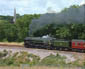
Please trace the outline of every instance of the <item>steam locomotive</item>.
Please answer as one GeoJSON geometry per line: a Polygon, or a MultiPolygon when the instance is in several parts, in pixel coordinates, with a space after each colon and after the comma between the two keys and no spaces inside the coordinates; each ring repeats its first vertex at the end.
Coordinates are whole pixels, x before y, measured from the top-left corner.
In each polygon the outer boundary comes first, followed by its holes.
{"type": "Polygon", "coordinates": [[[85,52],[85,40],[73,40],[75,39],[71,40],[59,39],[58,39],[50,37],[46,38],[38,37],[26,37],[24,40],[24,46],[27,48],[34,48],[47,49],[54,49],[52,50],[56,49],[59,50],[63,50],[74,51],[85,52]]]}

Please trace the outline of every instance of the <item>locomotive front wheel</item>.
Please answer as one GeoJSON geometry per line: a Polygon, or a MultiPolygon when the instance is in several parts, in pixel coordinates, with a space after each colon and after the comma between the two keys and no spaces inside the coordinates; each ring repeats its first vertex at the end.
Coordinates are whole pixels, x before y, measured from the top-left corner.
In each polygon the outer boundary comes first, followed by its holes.
{"type": "Polygon", "coordinates": [[[30,47],[26,44],[24,44],[25,49],[26,48],[28,48],[30,47]]]}

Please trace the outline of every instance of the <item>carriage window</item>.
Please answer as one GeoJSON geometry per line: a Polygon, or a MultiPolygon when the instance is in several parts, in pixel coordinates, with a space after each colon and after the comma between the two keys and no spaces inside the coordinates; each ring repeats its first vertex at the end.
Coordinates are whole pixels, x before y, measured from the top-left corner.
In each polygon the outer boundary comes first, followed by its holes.
{"type": "Polygon", "coordinates": [[[77,42],[75,42],[75,46],[77,46],[77,42]]]}
{"type": "Polygon", "coordinates": [[[78,46],[81,46],[81,43],[78,43],[78,46]]]}
{"type": "Polygon", "coordinates": [[[75,42],[75,46],[81,46],[81,43],[77,42],[75,42]]]}

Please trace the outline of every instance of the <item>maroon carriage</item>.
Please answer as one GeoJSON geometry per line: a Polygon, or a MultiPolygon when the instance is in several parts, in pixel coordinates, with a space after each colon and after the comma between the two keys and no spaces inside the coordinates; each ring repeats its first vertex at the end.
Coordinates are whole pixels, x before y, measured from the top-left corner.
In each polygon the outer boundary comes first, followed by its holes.
{"type": "Polygon", "coordinates": [[[85,40],[72,40],[72,49],[82,50],[85,51],[85,40]]]}

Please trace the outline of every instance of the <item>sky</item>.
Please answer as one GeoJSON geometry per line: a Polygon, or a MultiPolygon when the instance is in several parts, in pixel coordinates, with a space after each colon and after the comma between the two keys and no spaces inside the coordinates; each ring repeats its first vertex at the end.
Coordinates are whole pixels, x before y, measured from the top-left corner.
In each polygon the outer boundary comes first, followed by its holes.
{"type": "Polygon", "coordinates": [[[75,4],[75,5],[79,5],[83,2],[85,1],[83,0],[0,0],[0,15],[13,15],[14,13],[14,8],[16,8],[16,12],[20,14],[20,15],[29,14],[41,14],[46,13],[50,11],[59,12],[66,7],[68,7],[75,4]]]}

